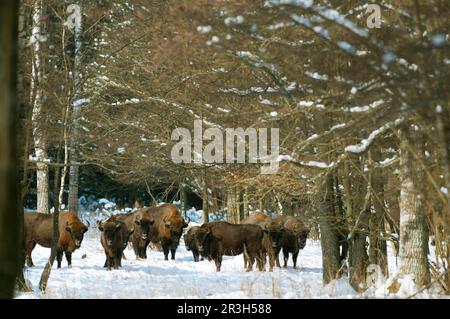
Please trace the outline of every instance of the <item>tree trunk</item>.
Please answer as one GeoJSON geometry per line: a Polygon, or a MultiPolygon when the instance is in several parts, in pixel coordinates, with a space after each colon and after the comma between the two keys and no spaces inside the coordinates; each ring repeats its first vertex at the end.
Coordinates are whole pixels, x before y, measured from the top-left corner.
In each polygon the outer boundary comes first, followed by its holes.
{"type": "Polygon", "coordinates": [[[244,189],[242,198],[243,202],[243,217],[245,218],[249,216],[249,209],[248,194],[247,189],[244,189]]]}
{"type": "MultiPolygon", "coordinates": [[[[59,196],[57,196],[59,188],[59,180],[60,168],[56,166],[55,169],[54,186],[53,190],[55,195],[54,197],[55,201],[54,204],[55,210],[53,214],[53,228],[51,249],[51,253],[48,261],[45,266],[40,278],[39,287],[42,292],[45,293],[53,264],[56,257],[57,250],[57,243],[59,239],[59,206],[60,208],[59,196]]],[[[59,145],[57,152],[57,156],[56,163],[60,163],[61,149],[61,145],[59,145]]]]}
{"type": "Polygon", "coordinates": [[[186,184],[185,186],[183,179],[181,182],[180,189],[180,193],[181,209],[183,216],[186,217],[186,213],[187,207],[186,202],[187,198],[186,191],[186,184]]]}
{"type": "Polygon", "coordinates": [[[209,199],[208,188],[206,180],[206,178],[204,175],[203,182],[202,202],[203,216],[203,223],[208,223],[209,221],[209,199]]]}
{"type": "Polygon", "coordinates": [[[22,266],[19,262],[19,233],[19,189],[17,171],[16,136],[17,119],[16,82],[17,32],[18,2],[14,0],[1,0],[0,5],[0,42],[2,46],[0,53],[0,284],[0,299],[13,297],[16,278],[22,266]]]}
{"type": "Polygon", "coordinates": [[[401,184],[400,207],[400,245],[399,258],[400,274],[412,276],[418,288],[429,285],[430,283],[430,274],[428,264],[428,235],[426,225],[426,217],[424,213],[424,194],[423,189],[425,181],[424,176],[424,172],[419,162],[423,160],[424,148],[424,143],[422,133],[406,126],[399,130],[401,156],[400,161],[400,180],[401,184]]]}
{"type": "Polygon", "coordinates": [[[69,210],[78,214],[79,178],[78,153],[77,151],[79,138],[78,125],[79,112],[81,104],[79,100],[81,89],[81,39],[82,29],[81,8],[80,10],[80,20],[75,20],[74,33],[75,48],[74,77],[75,79],[74,86],[73,109],[72,114],[72,129],[70,141],[70,160],[71,164],[69,176],[69,201],[68,199],[69,210]]]}
{"type": "Polygon", "coordinates": [[[363,167],[362,162],[359,156],[353,156],[352,163],[357,169],[351,171],[352,175],[350,175],[350,170],[347,170],[345,179],[347,179],[347,188],[348,205],[351,205],[351,219],[348,224],[349,228],[349,275],[350,283],[355,290],[360,291],[365,289],[366,281],[367,255],[366,246],[366,242],[368,222],[368,214],[370,202],[371,187],[370,184],[366,183],[363,174],[363,167]]]}
{"type": "Polygon", "coordinates": [[[43,213],[49,213],[49,169],[46,163],[47,159],[46,139],[44,135],[44,128],[45,120],[42,114],[42,77],[41,54],[41,23],[43,6],[41,0],[38,0],[34,3],[33,10],[32,45],[32,64],[30,90],[31,94],[31,105],[33,106],[32,115],[33,134],[36,160],[38,161],[37,166],[37,211],[43,213]]]}
{"type": "Polygon", "coordinates": [[[319,206],[319,219],[320,234],[322,253],[323,279],[324,284],[327,284],[331,281],[339,277],[340,261],[338,222],[335,214],[333,186],[333,180],[334,182],[333,174],[329,173],[322,179],[320,187],[321,192],[318,196],[319,206]]]}
{"type": "Polygon", "coordinates": [[[235,220],[236,214],[236,198],[235,188],[233,187],[229,187],[227,190],[227,221],[230,223],[236,223],[236,218],[235,220]]]}
{"type": "MultiPolygon", "coordinates": [[[[372,195],[371,197],[374,213],[370,214],[369,227],[370,231],[369,236],[369,240],[370,244],[369,249],[369,264],[374,264],[379,265],[386,279],[388,275],[387,248],[386,240],[381,237],[385,237],[384,217],[385,213],[384,200],[384,175],[382,169],[375,169],[372,164],[370,168],[370,174],[372,189],[372,195]]],[[[377,162],[381,160],[381,154],[379,148],[375,148],[368,154],[373,155],[373,161],[377,162]]],[[[370,162],[372,163],[372,158],[370,162]]]]}

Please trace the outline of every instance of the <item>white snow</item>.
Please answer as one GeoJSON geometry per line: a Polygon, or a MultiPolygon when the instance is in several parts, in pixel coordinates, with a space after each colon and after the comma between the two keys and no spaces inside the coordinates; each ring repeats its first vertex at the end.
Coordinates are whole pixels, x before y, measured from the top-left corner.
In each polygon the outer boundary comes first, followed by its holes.
{"type": "Polygon", "coordinates": [[[83,99],[79,99],[73,102],[73,107],[78,107],[84,104],[86,104],[90,102],[90,99],[82,98],[83,99]]]}
{"type": "MultiPolygon", "coordinates": [[[[352,107],[348,110],[353,113],[358,113],[365,112],[369,110],[373,109],[384,103],[384,100],[382,99],[375,101],[372,103],[368,105],[362,106],[358,106],[352,107]]],[[[352,94],[354,94],[353,91],[354,88],[352,88],[352,94]]],[[[356,90],[355,88],[355,92],[356,94],[356,90]]]]}
{"type": "MultiPolygon", "coordinates": [[[[392,122],[390,122],[377,129],[370,133],[369,137],[365,139],[362,140],[359,144],[355,145],[350,145],[344,148],[346,152],[356,153],[360,153],[364,152],[377,136],[383,133],[387,130],[392,127],[392,122]]],[[[398,124],[402,121],[401,120],[397,120],[393,123],[398,124]]]]}
{"type": "MultiPolygon", "coordinates": [[[[130,248],[125,249],[126,260],[122,260],[122,269],[107,271],[103,267],[105,259],[104,252],[99,240],[100,234],[96,227],[91,227],[85,236],[80,249],[74,252],[72,260],[72,268],[68,268],[65,259],[60,270],[54,264],[48,284],[47,292],[44,296],[39,290],[38,285],[41,273],[50,253],[50,249],[36,246],[32,256],[36,267],[26,268],[25,277],[34,290],[30,293],[18,293],[17,299],[34,299],[39,298],[92,299],[105,298],[109,299],[182,298],[190,299],[195,298],[243,298],[348,298],[375,297],[380,298],[407,297],[415,290],[406,282],[397,295],[389,294],[386,289],[386,281],[378,279],[378,286],[361,294],[355,292],[345,276],[324,286],[322,284],[321,251],[320,242],[308,240],[305,248],[299,252],[298,269],[293,269],[291,256],[287,268],[274,268],[273,273],[257,271],[245,272],[242,255],[231,257],[224,256],[221,272],[215,272],[215,264],[206,260],[195,263],[191,252],[187,251],[182,240],[177,250],[175,260],[164,261],[163,252],[147,249],[147,260],[136,260],[134,253],[130,248]]],[[[396,262],[391,249],[387,248],[391,275],[396,272],[396,262]]],[[[420,297],[430,297],[429,293],[425,292],[420,297]]]]}
{"type": "Polygon", "coordinates": [[[204,25],[206,26],[199,26],[197,27],[197,31],[200,33],[207,33],[212,31],[212,26],[208,25],[204,25]]]}
{"type": "Polygon", "coordinates": [[[224,20],[224,23],[227,25],[235,25],[242,24],[245,20],[243,16],[237,16],[235,17],[229,17],[224,20]]]}
{"type": "Polygon", "coordinates": [[[41,294],[38,288],[39,278],[51,250],[37,246],[33,252],[33,260],[36,266],[25,270],[25,277],[32,285],[34,292],[18,294],[17,298],[125,298],[286,298],[309,298],[319,296],[326,297],[330,295],[345,294],[348,298],[356,293],[350,289],[340,290],[322,286],[321,259],[317,257],[321,250],[318,242],[308,241],[307,246],[300,253],[298,261],[299,265],[298,269],[293,269],[291,258],[287,269],[275,268],[273,273],[256,271],[245,273],[242,255],[233,257],[224,257],[221,272],[216,273],[214,263],[207,260],[195,263],[191,252],[185,250],[183,239],[177,251],[175,260],[164,261],[163,253],[148,249],[148,260],[136,260],[132,249],[125,249],[126,260],[122,260],[122,268],[118,270],[106,271],[103,267],[105,259],[103,249],[99,241],[100,233],[96,228],[91,228],[86,234],[80,249],[73,254],[72,268],[68,268],[65,259],[61,269],[56,269],[56,263],[50,277],[46,295],[41,294]]]}

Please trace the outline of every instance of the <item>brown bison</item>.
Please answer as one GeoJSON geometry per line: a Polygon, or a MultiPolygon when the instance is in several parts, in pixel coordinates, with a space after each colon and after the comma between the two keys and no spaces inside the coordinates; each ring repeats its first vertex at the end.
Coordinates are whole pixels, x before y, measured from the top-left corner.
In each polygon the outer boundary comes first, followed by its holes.
{"type": "MultiPolygon", "coordinates": [[[[309,227],[306,227],[300,218],[291,216],[281,216],[273,218],[275,222],[282,222],[283,226],[285,230],[282,237],[281,244],[281,248],[283,252],[284,260],[284,268],[286,268],[289,255],[289,253],[292,253],[293,263],[294,268],[296,268],[298,253],[299,255],[299,250],[305,247],[307,238],[310,231],[309,227]]],[[[279,256],[280,248],[275,249],[275,253],[277,265],[279,265],[279,256]]]]}
{"type": "MultiPolygon", "coordinates": [[[[193,226],[189,228],[184,236],[185,245],[187,250],[192,252],[195,263],[196,262],[200,261],[200,255],[197,243],[195,239],[195,233],[201,228],[198,226],[193,226]]],[[[202,261],[203,259],[203,255],[201,259],[202,261]]]]}
{"type": "MultiPolygon", "coordinates": [[[[81,246],[84,234],[89,229],[79,219],[75,213],[71,212],[59,212],[59,238],[57,244],[56,251],[57,267],[61,268],[62,257],[64,252],[69,267],[71,267],[71,256],[73,252],[81,246]]],[[[53,216],[50,214],[34,213],[24,213],[24,244],[26,260],[26,264],[30,267],[34,266],[32,261],[31,254],[36,244],[47,248],[51,248],[53,231],[53,216]]]]}
{"type": "Polygon", "coordinates": [[[119,214],[115,215],[117,219],[122,222],[126,225],[128,229],[134,229],[134,231],[129,238],[136,256],[136,259],[146,259],[147,257],[146,251],[150,241],[149,236],[150,228],[154,221],[153,220],[149,212],[150,208],[142,208],[133,213],[123,214],[119,214]]]}
{"type": "Polygon", "coordinates": [[[197,242],[200,254],[207,256],[209,260],[214,260],[216,265],[216,271],[219,272],[222,264],[222,258],[224,255],[231,256],[235,256],[245,252],[248,254],[248,261],[247,271],[251,271],[256,258],[260,271],[263,267],[262,260],[262,242],[264,234],[262,228],[256,225],[248,224],[231,224],[227,222],[211,222],[202,225],[195,234],[195,238],[197,242]]]}
{"type": "MultiPolygon", "coordinates": [[[[249,216],[242,221],[243,224],[255,224],[260,226],[263,230],[265,234],[263,241],[263,255],[269,257],[269,271],[273,271],[273,267],[275,262],[276,251],[279,251],[281,248],[284,231],[283,223],[280,221],[275,221],[270,217],[262,213],[256,213],[249,216]]],[[[244,257],[244,264],[246,265],[247,262],[245,254],[244,257]]],[[[264,257],[263,262],[265,265],[266,261],[266,257],[264,257]]],[[[278,262],[277,266],[280,267],[279,262],[278,262]]]]}
{"type": "Polygon", "coordinates": [[[106,259],[104,267],[107,267],[107,270],[111,270],[111,267],[114,267],[114,269],[118,269],[121,265],[121,261],[124,250],[127,244],[127,236],[129,233],[126,224],[118,220],[113,216],[104,221],[98,223],[98,227],[101,232],[101,236],[100,240],[105,252],[106,259]]]}
{"type": "Polygon", "coordinates": [[[155,243],[160,243],[162,247],[165,258],[166,261],[168,259],[169,250],[171,253],[171,259],[175,259],[175,253],[181,237],[183,233],[183,229],[187,227],[190,221],[189,217],[186,222],[177,207],[172,204],[164,204],[160,206],[149,208],[148,211],[151,226],[150,229],[149,240],[155,243]]]}

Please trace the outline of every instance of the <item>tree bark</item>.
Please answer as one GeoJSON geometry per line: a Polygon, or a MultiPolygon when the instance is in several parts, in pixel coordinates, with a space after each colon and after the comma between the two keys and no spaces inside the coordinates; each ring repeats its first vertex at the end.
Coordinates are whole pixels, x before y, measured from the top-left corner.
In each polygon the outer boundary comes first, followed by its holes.
{"type": "MultiPolygon", "coordinates": [[[[75,46],[74,79],[75,77],[72,117],[72,129],[70,143],[70,159],[71,165],[69,173],[69,198],[68,202],[69,210],[78,214],[79,178],[79,172],[78,159],[78,139],[79,141],[78,123],[80,104],[78,100],[80,96],[81,90],[81,48],[82,20],[80,16],[79,24],[76,20],[74,28],[75,46]]],[[[80,13],[81,15],[81,8],[80,13]]]]}
{"type": "MultiPolygon", "coordinates": [[[[384,199],[384,175],[382,169],[376,169],[373,165],[370,165],[370,174],[372,189],[372,194],[371,199],[374,210],[374,213],[370,214],[369,227],[369,240],[370,244],[369,249],[369,264],[374,264],[379,265],[386,279],[389,275],[388,271],[387,250],[386,240],[382,238],[385,237],[384,216],[385,212],[384,199]]],[[[375,148],[369,153],[372,157],[369,162],[372,164],[372,160],[377,162],[381,160],[381,154],[379,148],[375,148]]]]}
{"type": "Polygon", "coordinates": [[[334,179],[333,174],[329,173],[323,178],[319,189],[323,191],[318,195],[319,209],[319,218],[320,236],[322,252],[323,278],[324,284],[328,284],[331,281],[339,277],[340,261],[340,256],[338,226],[338,221],[335,214],[334,199],[334,190],[333,185],[334,179]]]}
{"type": "Polygon", "coordinates": [[[424,211],[424,195],[423,188],[425,181],[424,176],[424,172],[420,164],[424,153],[424,140],[421,132],[406,126],[399,130],[401,158],[400,159],[400,180],[401,184],[400,207],[400,245],[399,258],[400,274],[412,276],[418,288],[430,285],[430,274],[428,264],[428,236],[426,224],[426,217],[424,211]]]}
{"type": "Polygon", "coordinates": [[[203,181],[202,207],[203,211],[203,223],[208,223],[209,221],[209,201],[208,186],[206,180],[206,176],[204,176],[203,181]]]}
{"type": "Polygon", "coordinates": [[[362,160],[357,156],[353,156],[352,163],[356,169],[349,170],[347,163],[344,181],[346,196],[347,216],[349,217],[347,221],[349,229],[349,249],[348,253],[349,269],[349,277],[350,283],[355,290],[360,291],[365,288],[366,280],[367,254],[366,248],[367,226],[367,222],[370,199],[370,185],[364,181],[362,160]]]}
{"type": "Polygon", "coordinates": [[[235,188],[230,186],[227,190],[227,221],[230,223],[236,223],[236,195],[235,188]]]}
{"type": "Polygon", "coordinates": [[[43,213],[49,213],[49,169],[47,164],[45,163],[48,159],[46,138],[44,134],[44,128],[45,120],[42,113],[42,100],[43,96],[42,87],[42,72],[41,45],[40,41],[42,40],[41,27],[42,12],[43,8],[42,0],[36,0],[33,7],[32,44],[32,64],[30,90],[31,94],[31,105],[33,106],[32,117],[33,135],[36,160],[38,161],[37,168],[37,211],[43,213]]]}
{"type": "Polygon", "coordinates": [[[21,265],[19,261],[20,240],[19,235],[19,188],[18,181],[16,144],[17,122],[16,79],[17,33],[18,2],[13,0],[2,0],[0,4],[0,42],[2,46],[0,53],[0,284],[0,299],[14,297],[14,288],[17,276],[21,270],[21,265]]]}
{"type": "Polygon", "coordinates": [[[249,216],[249,209],[248,194],[247,189],[244,189],[243,192],[242,201],[243,199],[243,217],[245,218],[249,216]]]}

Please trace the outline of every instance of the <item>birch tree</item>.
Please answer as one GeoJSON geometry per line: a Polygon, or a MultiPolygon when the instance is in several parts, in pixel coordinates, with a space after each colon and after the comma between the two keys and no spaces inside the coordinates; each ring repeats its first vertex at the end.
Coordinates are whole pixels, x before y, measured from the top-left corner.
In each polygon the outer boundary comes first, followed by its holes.
{"type": "Polygon", "coordinates": [[[49,175],[47,147],[47,142],[45,132],[45,116],[43,110],[43,76],[41,50],[41,45],[46,39],[43,33],[42,19],[43,13],[43,0],[36,0],[33,5],[32,22],[32,32],[30,42],[32,50],[32,55],[30,93],[30,99],[32,107],[32,115],[33,135],[35,156],[37,163],[37,211],[43,213],[49,213],[49,175]]]}
{"type": "Polygon", "coordinates": [[[69,6],[67,11],[71,13],[68,19],[72,20],[69,26],[73,29],[75,46],[74,59],[74,87],[72,117],[72,128],[70,138],[70,163],[71,163],[69,175],[70,178],[69,183],[69,194],[68,207],[70,211],[77,213],[78,211],[79,166],[77,165],[78,157],[78,145],[79,141],[78,132],[78,121],[80,105],[84,102],[80,99],[81,91],[81,83],[82,75],[81,71],[82,67],[81,62],[81,49],[82,43],[81,39],[82,29],[82,12],[80,4],[73,4],[69,6]]]}

